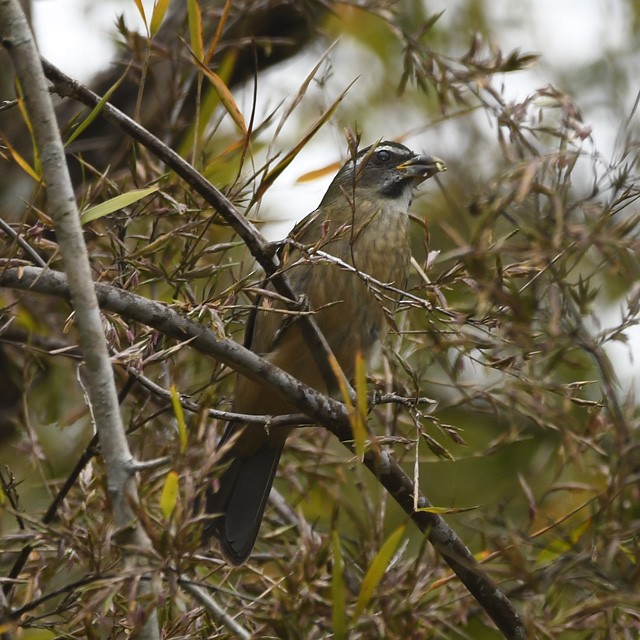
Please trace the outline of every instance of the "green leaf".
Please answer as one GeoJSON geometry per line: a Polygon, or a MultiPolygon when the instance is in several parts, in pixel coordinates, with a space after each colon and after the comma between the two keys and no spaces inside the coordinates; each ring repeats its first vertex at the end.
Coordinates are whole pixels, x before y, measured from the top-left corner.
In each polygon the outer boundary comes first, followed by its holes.
{"type": "Polygon", "coordinates": [[[346,609],[346,594],[344,578],[344,565],[339,537],[335,528],[332,532],[333,564],[331,588],[332,600],[332,615],[333,637],[336,640],[345,640],[347,636],[346,609]]]}
{"type": "Polygon", "coordinates": [[[353,625],[363,612],[369,603],[374,593],[401,541],[405,530],[405,525],[401,525],[389,536],[376,555],[365,575],[360,592],[352,620],[353,625]]]}
{"type": "Polygon", "coordinates": [[[548,564],[570,551],[580,540],[590,528],[592,523],[591,519],[586,520],[575,528],[567,533],[562,537],[556,538],[539,553],[536,559],[539,564],[548,564]]]}
{"type": "Polygon", "coordinates": [[[438,515],[442,515],[458,513],[462,513],[474,510],[480,507],[477,506],[465,507],[439,507],[431,505],[433,506],[419,508],[415,509],[415,513],[420,512],[430,513],[438,515]]]}
{"type": "Polygon", "coordinates": [[[87,117],[76,127],[65,143],[65,147],[69,145],[93,122],[103,109],[105,103],[107,103],[114,92],[122,82],[126,74],[123,74],[107,91],[97,104],[91,111],[87,117]]]}
{"type": "Polygon", "coordinates": [[[86,210],[81,213],[80,220],[83,225],[94,220],[101,218],[114,212],[122,209],[138,201],[159,190],[159,186],[157,186],[131,191],[114,197],[86,210]]]}

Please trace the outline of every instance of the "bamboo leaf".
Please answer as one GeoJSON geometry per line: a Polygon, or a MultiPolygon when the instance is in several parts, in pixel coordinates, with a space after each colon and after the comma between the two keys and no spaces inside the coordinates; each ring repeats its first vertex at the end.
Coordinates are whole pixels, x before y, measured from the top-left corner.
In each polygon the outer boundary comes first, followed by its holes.
{"type": "Polygon", "coordinates": [[[444,515],[458,513],[462,513],[474,510],[478,508],[478,506],[464,507],[439,507],[431,505],[433,506],[419,508],[415,509],[415,512],[423,512],[430,513],[438,515],[444,515]]]}
{"type": "Polygon", "coordinates": [[[285,123],[295,109],[300,103],[307,92],[310,84],[321,66],[338,43],[337,39],[325,51],[300,86],[296,95],[288,107],[284,112],[277,127],[273,138],[276,139],[285,123]]]}
{"type": "Polygon", "coordinates": [[[591,519],[587,519],[562,537],[554,538],[538,555],[536,559],[539,564],[547,564],[555,560],[562,555],[570,551],[580,540],[590,528],[592,523],[591,519]]]}
{"type": "Polygon", "coordinates": [[[267,173],[261,182],[254,197],[254,201],[259,199],[288,166],[309,141],[331,117],[348,92],[355,82],[354,79],[337,98],[333,103],[311,127],[303,137],[276,165],[276,166],[267,173]]]}
{"type": "Polygon", "coordinates": [[[167,521],[171,516],[177,503],[179,484],[179,475],[175,470],[171,470],[167,475],[163,487],[160,500],[160,506],[163,516],[167,521]]]}
{"type": "MultiPolygon", "coordinates": [[[[17,95],[19,96],[18,104],[18,108],[29,133],[32,146],[33,156],[33,169],[36,175],[41,176],[42,170],[37,141],[35,137],[32,123],[24,101],[22,87],[17,77],[15,81],[17,95]]],[[[37,180],[40,181],[42,177],[37,180]]]]}
{"type": "Polygon", "coordinates": [[[100,113],[105,105],[109,100],[114,92],[121,84],[125,76],[123,74],[108,90],[89,114],[74,130],[65,143],[65,147],[71,144],[96,118],[100,113]]]}
{"type": "Polygon", "coordinates": [[[369,603],[374,593],[401,541],[405,530],[405,525],[401,525],[389,536],[376,555],[365,575],[360,592],[352,620],[352,625],[359,618],[369,603]]]}
{"type": "Polygon", "coordinates": [[[190,46],[193,54],[198,61],[201,62],[203,58],[203,52],[204,48],[202,32],[202,19],[201,12],[198,0],[187,0],[188,18],[190,38],[190,46]]]}
{"type": "Polygon", "coordinates": [[[4,145],[17,165],[35,181],[39,182],[43,179],[38,173],[35,168],[30,165],[27,161],[9,142],[3,135],[1,138],[4,145]]]}
{"type": "Polygon", "coordinates": [[[150,35],[153,36],[157,33],[161,25],[169,5],[170,0],[155,0],[150,23],[150,35]]]}
{"type": "Polygon", "coordinates": [[[350,394],[347,382],[343,371],[334,355],[330,353],[329,363],[337,379],[341,396],[344,403],[347,409],[350,420],[352,424],[355,416],[355,409],[350,394]]]}
{"type": "Polygon", "coordinates": [[[134,0],[134,2],[142,19],[148,34],[149,29],[145,11],[145,10],[141,0],[134,0]]]}
{"type": "Polygon", "coordinates": [[[367,434],[366,424],[368,409],[366,369],[365,360],[358,349],[355,359],[355,377],[356,409],[352,427],[354,435],[355,451],[358,458],[361,462],[364,457],[367,434]]]}
{"type": "Polygon", "coordinates": [[[227,21],[231,8],[233,0],[226,0],[225,5],[213,38],[203,60],[205,64],[208,64],[216,50],[222,34],[223,29],[227,21]]]}
{"type": "Polygon", "coordinates": [[[116,196],[97,205],[89,208],[82,212],[80,218],[83,225],[92,221],[103,217],[130,205],[138,201],[159,190],[159,186],[156,185],[148,188],[135,190],[116,196]]]}
{"type": "Polygon", "coordinates": [[[186,425],[183,408],[176,387],[173,383],[170,387],[171,400],[172,405],[177,422],[180,444],[180,453],[184,453],[186,451],[188,442],[186,425]]]}
{"type": "Polygon", "coordinates": [[[334,529],[332,533],[333,565],[331,587],[332,601],[332,615],[333,637],[336,640],[346,640],[347,636],[346,609],[346,592],[344,578],[344,562],[342,556],[340,541],[337,531],[334,529]]]}
{"type": "Polygon", "coordinates": [[[324,167],[307,172],[298,177],[296,181],[297,183],[301,183],[315,180],[316,179],[325,177],[327,175],[332,175],[336,173],[341,167],[341,163],[337,162],[332,163],[324,167]]]}
{"type": "Polygon", "coordinates": [[[430,450],[437,456],[442,459],[453,461],[454,459],[453,455],[449,451],[430,435],[422,431],[421,435],[423,439],[426,443],[430,450]]]}
{"type": "Polygon", "coordinates": [[[205,76],[210,82],[214,89],[220,101],[229,115],[245,135],[247,132],[247,126],[243,116],[235,101],[231,92],[228,88],[225,83],[219,75],[210,69],[194,56],[196,64],[205,76]]]}

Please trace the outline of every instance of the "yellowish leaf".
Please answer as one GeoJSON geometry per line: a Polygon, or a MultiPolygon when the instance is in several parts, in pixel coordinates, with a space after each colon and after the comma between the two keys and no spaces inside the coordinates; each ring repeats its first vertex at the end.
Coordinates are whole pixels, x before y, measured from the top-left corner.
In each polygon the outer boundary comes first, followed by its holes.
{"type": "Polygon", "coordinates": [[[231,92],[228,88],[225,83],[219,75],[210,69],[196,58],[195,61],[198,67],[210,82],[214,89],[220,101],[229,115],[245,135],[247,132],[247,127],[243,116],[235,101],[231,92]]]}
{"type": "Polygon", "coordinates": [[[337,379],[342,399],[347,408],[350,420],[353,421],[355,410],[351,398],[347,381],[343,371],[334,355],[330,353],[329,363],[337,379]]]}
{"type": "Polygon", "coordinates": [[[539,553],[536,559],[538,563],[545,564],[550,563],[560,556],[566,553],[572,549],[589,529],[591,525],[591,519],[588,519],[579,525],[574,529],[561,537],[556,538],[544,549],[539,553]]]}
{"type": "Polygon", "coordinates": [[[184,453],[186,451],[188,442],[186,425],[183,408],[181,404],[178,392],[176,387],[173,383],[170,387],[171,400],[172,405],[177,422],[180,444],[180,453],[184,453]]]}
{"type": "Polygon", "coordinates": [[[215,52],[221,37],[223,29],[227,21],[231,8],[233,0],[226,0],[225,5],[213,38],[207,51],[203,63],[208,64],[215,52]]]}
{"type": "Polygon", "coordinates": [[[340,162],[335,162],[319,169],[313,170],[305,173],[298,177],[296,181],[298,183],[303,183],[322,178],[328,175],[334,175],[341,166],[340,162]]]}
{"type": "Polygon", "coordinates": [[[167,521],[171,516],[177,503],[179,488],[179,474],[174,470],[170,470],[165,480],[160,499],[160,506],[163,516],[167,521]]]}
{"type": "Polygon", "coordinates": [[[359,459],[363,460],[367,435],[366,423],[368,410],[366,367],[365,361],[360,351],[358,350],[355,357],[355,375],[356,409],[352,427],[354,435],[355,452],[359,459]]]}
{"type": "Polygon", "coordinates": [[[4,145],[7,149],[13,159],[20,168],[28,174],[31,178],[37,182],[41,182],[41,177],[36,169],[29,164],[22,156],[9,142],[4,136],[1,136],[4,145]]]}
{"type": "Polygon", "coordinates": [[[143,22],[145,26],[145,28],[147,32],[147,34],[149,30],[144,7],[141,0],[134,0],[134,2],[137,8],[143,22]]]}
{"type": "Polygon", "coordinates": [[[462,513],[474,510],[478,508],[478,506],[464,507],[444,507],[430,506],[428,507],[423,507],[415,509],[415,512],[423,512],[430,513],[438,515],[443,515],[457,513],[462,513]]]}
{"type": "Polygon", "coordinates": [[[150,24],[150,35],[153,36],[157,33],[161,25],[169,5],[170,0],[155,0],[150,24]]]}
{"type": "Polygon", "coordinates": [[[202,31],[202,19],[201,12],[198,0],[187,0],[188,18],[190,38],[190,43],[191,49],[196,59],[201,62],[203,58],[203,48],[204,50],[202,31]]]}

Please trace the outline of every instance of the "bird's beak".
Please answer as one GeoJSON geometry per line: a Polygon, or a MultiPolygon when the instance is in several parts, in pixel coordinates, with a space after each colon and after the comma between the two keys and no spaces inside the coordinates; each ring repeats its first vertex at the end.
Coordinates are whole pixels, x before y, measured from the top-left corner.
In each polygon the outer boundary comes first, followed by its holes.
{"type": "Polygon", "coordinates": [[[424,155],[416,155],[396,167],[400,171],[404,172],[407,177],[416,180],[416,182],[421,182],[437,174],[437,173],[446,171],[446,165],[444,161],[436,157],[432,157],[424,155]]]}

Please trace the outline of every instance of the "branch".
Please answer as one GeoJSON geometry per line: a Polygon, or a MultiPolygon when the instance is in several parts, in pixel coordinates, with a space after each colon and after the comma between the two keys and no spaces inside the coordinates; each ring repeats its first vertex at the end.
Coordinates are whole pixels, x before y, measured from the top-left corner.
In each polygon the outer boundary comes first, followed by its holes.
{"type": "MultiPolygon", "coordinates": [[[[330,431],[351,451],[353,438],[347,410],[343,404],[322,395],[243,347],[227,339],[218,339],[213,331],[182,316],[167,306],[99,282],[95,286],[99,303],[106,310],[117,313],[125,318],[146,324],[177,340],[189,340],[189,346],[204,354],[220,360],[253,380],[269,385],[283,395],[298,409],[307,414],[330,431]]],[[[507,638],[517,640],[526,639],[526,633],[518,614],[510,602],[475,559],[455,533],[438,514],[427,511],[414,512],[414,493],[417,489],[412,480],[386,450],[376,447],[365,454],[364,463],[425,535],[507,638]]],[[[32,267],[6,268],[0,275],[0,286],[64,297],[68,296],[69,292],[65,276],[59,272],[32,267]]],[[[423,493],[418,493],[416,501],[419,509],[428,509],[431,505],[423,493]]]]}
{"type": "MultiPolygon", "coordinates": [[[[127,115],[106,102],[102,106],[101,115],[119,129],[148,149],[159,159],[163,161],[211,206],[212,206],[240,237],[254,257],[271,279],[276,290],[295,305],[299,302],[285,275],[279,271],[279,261],[274,252],[274,246],[263,237],[249,220],[241,214],[229,200],[175,151],[127,115]]],[[[313,318],[309,315],[302,314],[300,318],[300,328],[304,339],[316,363],[328,389],[336,389],[336,374],[330,364],[331,349],[313,318]]],[[[94,109],[101,102],[101,97],[70,77],[46,60],[42,58],[42,64],[47,76],[54,86],[54,90],[62,97],[71,97],[94,109]]],[[[344,382],[348,387],[348,382],[345,377],[344,382]]]]}
{"type": "MultiPolygon", "coordinates": [[[[38,148],[46,190],[47,207],[52,218],[68,281],[68,286],[75,313],[74,317],[86,366],[84,371],[90,407],[100,440],[116,527],[125,531],[123,542],[142,548],[151,549],[151,543],[136,517],[132,505],[138,502],[137,487],[126,465],[132,459],[121,419],[113,374],[90,270],[89,260],[66,162],[65,154],[50,96],[37,49],[23,12],[17,0],[0,0],[0,38],[12,61],[21,84],[35,142],[38,148]]],[[[160,637],[155,609],[144,624],[140,636],[151,640],[160,637]]],[[[124,555],[129,564],[135,558],[124,555]]]]}
{"type": "Polygon", "coordinates": [[[219,620],[239,638],[246,640],[250,640],[252,634],[244,628],[231,616],[212,598],[200,587],[186,580],[180,580],[179,583],[184,591],[188,593],[204,607],[214,619],[219,620]]]}

